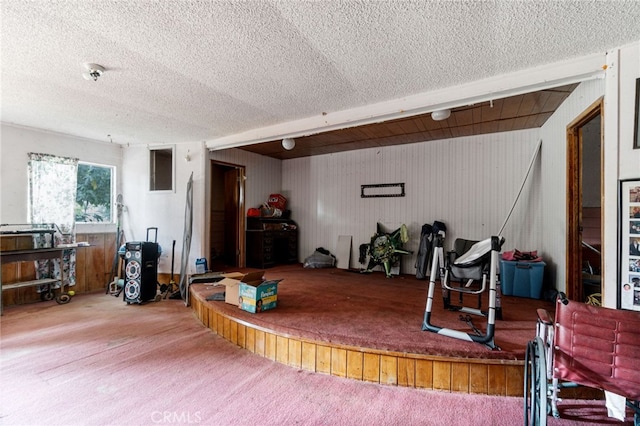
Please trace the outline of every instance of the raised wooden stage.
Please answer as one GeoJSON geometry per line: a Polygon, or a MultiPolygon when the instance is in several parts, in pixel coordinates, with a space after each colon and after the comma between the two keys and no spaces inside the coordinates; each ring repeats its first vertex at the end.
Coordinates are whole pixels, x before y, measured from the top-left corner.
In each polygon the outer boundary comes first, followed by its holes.
{"type": "MultiPolygon", "coordinates": [[[[480,344],[463,341],[421,330],[428,284],[409,275],[388,279],[382,273],[362,274],[336,269],[305,269],[297,264],[268,269],[265,274],[266,279],[282,278],[278,291],[278,308],[253,315],[225,302],[206,300],[211,294],[224,291],[224,286],[193,284],[190,288],[190,305],[201,322],[223,338],[256,354],[299,369],[377,383],[455,392],[510,396],[521,396],[523,392],[524,356],[527,341],[535,336],[535,308],[542,307],[552,310],[553,304],[545,301],[502,296],[503,320],[496,323],[495,341],[503,350],[493,351],[480,344]]],[[[467,325],[459,320],[457,312],[443,311],[442,300],[435,299],[438,310],[432,311],[432,324],[471,332],[467,325]]],[[[482,330],[486,320],[478,316],[473,323],[482,330]]]]}

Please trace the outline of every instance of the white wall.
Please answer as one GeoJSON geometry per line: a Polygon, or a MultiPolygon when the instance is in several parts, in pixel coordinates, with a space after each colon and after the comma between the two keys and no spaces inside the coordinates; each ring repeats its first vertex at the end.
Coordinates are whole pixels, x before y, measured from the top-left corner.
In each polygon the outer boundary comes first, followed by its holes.
{"type": "MultiPolygon", "coordinates": [[[[149,192],[149,146],[136,145],[124,148],[123,175],[124,184],[123,197],[126,208],[123,217],[125,236],[128,241],[146,240],[147,227],[158,227],[158,240],[163,250],[158,267],[160,273],[169,273],[171,269],[171,254],[172,242],[176,239],[174,267],[176,275],[180,270],[183,247],[187,182],[192,171],[194,180],[193,193],[193,219],[192,238],[187,266],[187,273],[195,273],[195,260],[200,257],[208,257],[208,247],[207,200],[209,199],[210,159],[246,167],[246,179],[245,198],[247,207],[259,205],[267,200],[268,195],[281,190],[281,161],[234,149],[209,153],[201,142],[193,142],[165,146],[175,148],[175,173],[176,179],[174,191],[149,192]],[[188,154],[190,161],[185,160],[188,154]]],[[[152,145],[155,149],[164,145],[152,145]]]]}
{"type": "Polygon", "coordinates": [[[542,166],[541,181],[544,207],[543,212],[543,229],[544,237],[541,248],[545,256],[546,267],[545,271],[551,282],[555,283],[555,287],[560,291],[566,291],[566,261],[567,209],[566,188],[567,140],[566,131],[567,125],[588,108],[591,104],[604,95],[605,80],[594,80],[580,84],[540,129],[540,136],[543,142],[542,149],[542,166]]]}
{"type": "MultiPolygon", "coordinates": [[[[636,79],[640,77],[640,42],[625,47],[619,50],[618,69],[619,86],[618,111],[619,133],[618,146],[619,146],[617,159],[619,166],[619,179],[636,179],[640,178],[640,149],[633,149],[634,125],[634,119],[637,106],[635,105],[636,79]]],[[[615,116],[611,121],[615,123],[615,116]]],[[[611,154],[615,151],[611,149],[611,154]]]]}
{"type": "MultiPolygon", "coordinates": [[[[195,259],[205,256],[204,246],[205,212],[204,199],[206,155],[203,142],[187,142],[174,145],[164,145],[164,147],[174,147],[175,179],[173,191],[149,191],[149,145],[137,145],[124,148],[123,173],[123,202],[125,206],[123,214],[123,227],[127,241],[145,241],[147,237],[147,228],[158,227],[157,241],[163,249],[158,266],[158,272],[167,273],[171,272],[172,243],[176,240],[174,267],[175,274],[179,274],[182,256],[185,225],[186,193],[189,176],[193,173],[192,237],[187,265],[187,273],[195,273],[195,259]],[[186,160],[187,154],[191,160],[186,160]]],[[[148,236],[153,240],[155,232],[151,231],[148,236]]],[[[153,145],[154,149],[163,145],[153,145]]]]}
{"type": "MultiPolygon", "coordinates": [[[[300,227],[300,260],[304,259],[318,247],[323,247],[335,254],[338,235],[349,235],[353,237],[351,267],[358,267],[358,245],[369,242],[379,221],[391,232],[403,223],[409,227],[410,240],[407,246],[415,254],[403,257],[401,273],[415,273],[415,260],[422,225],[439,220],[448,225],[446,247],[450,248],[455,238],[482,239],[495,235],[500,229],[514,201],[538,142],[538,129],[528,130],[386,147],[295,159],[283,161],[283,189],[288,195],[293,218],[300,227]],[[406,196],[394,198],[361,198],[361,184],[405,183],[406,196]]],[[[541,243],[541,207],[539,191],[540,167],[537,161],[519,202],[502,235],[506,238],[505,249],[516,248],[524,250],[540,249],[541,243]]]]}
{"type": "MultiPolygon", "coordinates": [[[[175,145],[175,191],[151,193],[148,188],[149,178],[149,150],[147,145],[137,145],[128,147],[33,129],[1,124],[0,210],[0,223],[27,223],[28,152],[37,152],[77,158],[83,161],[116,166],[116,191],[123,194],[124,207],[122,227],[127,241],[146,240],[147,227],[158,227],[158,241],[163,249],[158,268],[161,273],[170,273],[172,241],[176,239],[174,272],[179,273],[183,245],[186,197],[186,187],[190,174],[194,173],[193,231],[187,272],[195,271],[195,259],[206,255],[205,193],[206,169],[209,165],[209,155],[201,142],[183,143],[175,145]],[[185,160],[188,153],[190,161],[185,160]]],[[[281,161],[238,150],[230,150],[223,153],[212,153],[211,158],[247,166],[246,202],[248,207],[259,205],[267,200],[269,193],[281,192],[281,161]]],[[[115,224],[104,224],[78,225],[75,232],[115,232],[115,224]]]]}
{"type": "MultiPolygon", "coordinates": [[[[80,138],[28,128],[9,125],[3,123],[1,127],[0,150],[1,150],[0,187],[0,223],[28,223],[28,154],[32,152],[75,158],[88,162],[116,167],[116,190],[121,191],[122,181],[120,173],[122,162],[122,149],[120,145],[80,138]]],[[[76,228],[76,233],[101,232],[115,232],[115,224],[79,224],[76,228]]]]}
{"type": "Polygon", "coordinates": [[[262,204],[267,202],[269,195],[273,193],[280,193],[289,199],[288,193],[282,192],[282,161],[238,149],[229,149],[220,151],[211,151],[209,154],[209,159],[238,166],[244,166],[246,170],[245,195],[245,206],[247,209],[253,207],[258,207],[262,204]]]}
{"type": "MultiPolygon", "coordinates": [[[[170,193],[149,193],[148,188],[148,149],[145,145],[128,147],[2,124],[0,147],[0,222],[27,222],[27,152],[43,152],[118,167],[117,188],[124,196],[125,207],[124,228],[127,240],[143,240],[148,227],[159,227],[158,237],[163,249],[159,271],[170,272],[171,241],[176,239],[176,272],[179,268],[184,226],[186,186],[190,173],[194,172],[193,238],[188,266],[193,271],[196,258],[206,254],[205,209],[209,159],[247,166],[246,207],[258,206],[273,192],[280,192],[288,198],[293,217],[300,225],[300,261],[322,245],[334,253],[338,235],[353,235],[351,267],[357,267],[357,246],[370,240],[378,220],[391,230],[403,223],[409,227],[411,239],[408,247],[416,252],[421,225],[442,219],[448,226],[447,247],[458,237],[480,239],[497,232],[514,200],[538,140],[543,141],[541,154],[503,235],[506,239],[505,249],[539,249],[547,262],[552,280],[551,285],[564,290],[566,247],[566,125],[600,96],[605,95],[604,192],[604,304],[615,307],[616,300],[619,241],[617,235],[619,179],[640,178],[640,151],[632,148],[635,101],[635,79],[640,77],[640,42],[608,52],[606,79],[582,83],[541,129],[428,142],[281,161],[238,150],[207,152],[201,142],[181,143],[176,146],[176,190],[170,193]],[[405,182],[407,195],[402,198],[360,198],[360,184],[405,182]],[[188,152],[192,161],[184,161],[188,152]]],[[[402,273],[414,273],[415,255],[403,258],[402,273]]],[[[96,225],[106,232],[114,232],[115,225],[96,225]]],[[[101,232],[97,229],[79,229],[78,232],[101,232]]]]}
{"type": "Polygon", "coordinates": [[[617,228],[620,213],[618,209],[619,203],[619,181],[627,179],[640,179],[640,149],[633,149],[634,123],[635,112],[637,107],[635,103],[636,79],[640,77],[640,41],[608,52],[608,67],[605,94],[605,134],[604,185],[605,189],[604,208],[604,244],[607,248],[605,252],[603,280],[604,285],[603,304],[609,307],[617,307],[619,283],[618,271],[620,267],[619,254],[620,243],[617,228]]]}
{"type": "Polygon", "coordinates": [[[566,126],[600,97],[604,95],[604,135],[603,184],[604,198],[602,203],[604,260],[603,277],[603,305],[616,308],[618,297],[619,242],[618,231],[619,180],[640,178],[640,150],[633,148],[634,117],[635,111],[635,81],[640,75],[640,42],[607,52],[607,70],[605,79],[582,83],[541,129],[540,136],[543,141],[542,188],[544,203],[544,231],[543,249],[551,261],[547,268],[558,289],[563,291],[566,287],[566,195],[566,126]]]}

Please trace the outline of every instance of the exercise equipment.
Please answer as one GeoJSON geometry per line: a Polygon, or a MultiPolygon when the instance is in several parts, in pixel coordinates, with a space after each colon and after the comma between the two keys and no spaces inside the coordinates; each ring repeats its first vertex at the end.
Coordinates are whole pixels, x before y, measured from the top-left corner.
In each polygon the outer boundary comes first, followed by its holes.
{"type": "Polygon", "coordinates": [[[496,236],[475,243],[461,256],[451,262],[444,260],[443,245],[444,235],[441,233],[435,236],[436,246],[432,261],[430,279],[422,330],[432,332],[454,338],[483,344],[491,349],[501,349],[494,343],[495,322],[498,310],[499,278],[498,267],[499,255],[504,239],[496,236]],[[479,315],[488,319],[484,334],[472,322],[471,317],[467,316],[462,317],[464,321],[472,327],[474,333],[466,333],[462,331],[438,326],[432,323],[432,312],[436,281],[440,274],[444,301],[446,309],[463,313],[479,315]],[[455,306],[450,303],[450,292],[457,292],[463,294],[479,295],[488,290],[488,308],[485,312],[478,307],[474,308],[462,306],[455,306]]]}

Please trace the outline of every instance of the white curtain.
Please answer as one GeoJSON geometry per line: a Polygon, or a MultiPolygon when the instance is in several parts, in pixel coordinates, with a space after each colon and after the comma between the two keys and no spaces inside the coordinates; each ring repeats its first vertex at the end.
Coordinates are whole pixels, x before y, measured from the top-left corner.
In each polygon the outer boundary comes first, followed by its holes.
{"type": "MultiPolygon", "coordinates": [[[[30,221],[35,227],[39,224],[56,224],[58,232],[54,233],[54,245],[75,242],[75,219],[74,210],[77,186],[77,159],[60,157],[46,154],[29,153],[29,211],[30,221]]],[[[75,250],[70,249],[64,251],[63,264],[65,283],[70,286],[75,285],[76,278],[75,269],[75,250]]],[[[49,275],[47,261],[37,261],[38,279],[49,275]]],[[[37,247],[49,246],[50,242],[39,237],[35,243],[37,247]]],[[[60,262],[56,259],[54,274],[55,278],[60,278],[60,262]]]]}

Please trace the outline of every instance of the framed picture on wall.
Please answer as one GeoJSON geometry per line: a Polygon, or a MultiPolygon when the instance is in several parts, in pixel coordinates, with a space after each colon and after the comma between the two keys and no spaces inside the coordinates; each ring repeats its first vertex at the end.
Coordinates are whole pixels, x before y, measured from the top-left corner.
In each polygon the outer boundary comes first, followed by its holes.
{"type": "Polygon", "coordinates": [[[636,81],[636,85],[635,108],[634,131],[634,149],[640,149],[640,128],[639,130],[640,124],[640,77],[636,81]]]}
{"type": "Polygon", "coordinates": [[[619,303],[619,308],[637,311],[640,311],[640,180],[628,180],[620,182],[620,205],[621,209],[620,218],[621,255],[620,260],[618,297],[619,303]]]}

